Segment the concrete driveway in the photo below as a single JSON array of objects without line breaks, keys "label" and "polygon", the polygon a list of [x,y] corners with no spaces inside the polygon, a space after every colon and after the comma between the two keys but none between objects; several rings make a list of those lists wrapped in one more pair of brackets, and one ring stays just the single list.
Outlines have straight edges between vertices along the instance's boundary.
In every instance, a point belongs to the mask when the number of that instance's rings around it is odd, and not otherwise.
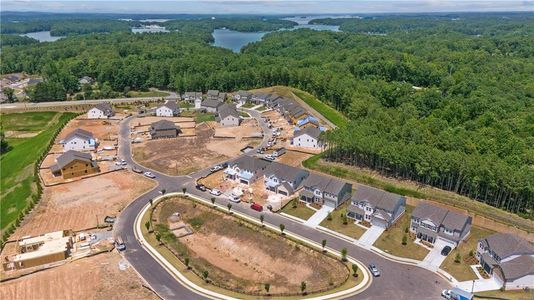
[{"label": "concrete driveway", "polygon": [[368,229],[367,229],[365,233],[361,236],[359,240],[360,244],[367,247],[371,247],[380,236],[385,230],[385,228],[380,226],[373,225]]},{"label": "concrete driveway", "polygon": [[314,228],[318,226],[328,215],[329,212],[333,211],[333,208],[323,205],[321,208],[304,223],[307,226]]},{"label": "concrete driveway", "polygon": [[480,292],[487,291],[496,290],[500,289],[501,286],[497,280],[493,278],[489,278],[491,279],[484,279],[474,280],[474,284],[472,280],[458,282],[456,286],[457,287],[465,291],[470,292],[473,290],[473,292]]},{"label": "concrete driveway", "polygon": [[433,268],[439,268],[440,266],[446,258],[448,256],[441,255],[441,253],[442,249],[446,246],[450,246],[452,251],[455,247],[454,243],[450,243],[441,239],[437,239],[434,244],[434,247],[427,255],[423,260],[422,263]]}]

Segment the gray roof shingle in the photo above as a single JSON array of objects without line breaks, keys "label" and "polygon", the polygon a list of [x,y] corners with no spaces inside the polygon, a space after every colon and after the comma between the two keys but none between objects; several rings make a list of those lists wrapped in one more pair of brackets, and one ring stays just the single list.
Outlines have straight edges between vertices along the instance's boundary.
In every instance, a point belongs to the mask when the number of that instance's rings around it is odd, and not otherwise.
[{"label": "gray roof shingle", "polygon": [[168,100],[162,105],[157,108],[166,107],[173,111],[178,111],[178,106],[176,101],[172,100]]},{"label": "gray roof shingle", "polygon": [[275,176],[279,179],[286,181],[291,182],[295,181],[299,173],[304,172],[309,175],[309,172],[300,168],[295,167],[280,163],[276,162],[272,162],[266,169],[265,171],[265,175],[269,176],[271,174]]},{"label": "gray roof shingle", "polygon": [[318,139],[321,133],[321,130],[318,128],[313,126],[309,126],[305,128],[297,131],[293,134],[295,138],[300,136],[306,134],[313,138]]},{"label": "gray roof shingle", "polygon": [[163,130],[176,129],[180,128],[173,122],[168,120],[161,120],[151,124],[151,129],[154,130]]},{"label": "gray roof shingle", "polygon": [[366,186],[359,185],[355,193],[352,198],[357,201],[362,201],[366,200],[374,207],[379,209],[383,209],[390,212],[394,210],[397,206],[397,205],[404,197],[399,195],[382,190]]},{"label": "gray roof shingle", "polygon": [[338,194],[345,185],[350,183],[345,182],[333,177],[311,173],[304,181],[303,186],[311,188],[316,188],[324,192],[332,194]]},{"label": "gray roof shingle", "polygon": [[86,162],[93,164],[95,163],[92,159],[92,155],[89,153],[85,153],[73,150],[69,150],[58,157],[56,158],[57,166],[60,169],[64,167],[73,161],[78,160]]},{"label": "gray roof shingle", "polygon": [[534,246],[526,240],[519,237],[515,235],[507,233],[496,233],[486,237],[480,240],[484,243],[496,254],[502,259],[514,255],[534,255]]},{"label": "gray roof shingle", "polygon": [[412,211],[412,216],[419,219],[430,219],[434,224],[438,226],[442,225],[448,229],[460,231],[464,228],[466,223],[470,221],[471,217],[464,214],[460,214],[456,212],[448,210],[439,206],[431,204],[426,202],[423,202],[418,204],[416,208]]},{"label": "gray roof shingle", "polygon": [[256,158],[246,155],[244,155],[234,161],[232,165],[237,165],[240,169],[249,171],[254,172],[261,169],[265,169],[270,163],[270,162],[260,159]]},{"label": "gray roof shingle", "polygon": [[77,137],[87,141],[93,139],[94,139],[93,134],[90,132],[86,130],[80,128],[76,128],[76,129],[69,133],[64,139],[66,141],[67,141],[73,138]]},{"label": "gray roof shingle", "polygon": [[507,281],[512,281],[528,275],[534,275],[534,256],[527,255],[523,255],[509,261],[505,262],[500,265],[504,276]]}]

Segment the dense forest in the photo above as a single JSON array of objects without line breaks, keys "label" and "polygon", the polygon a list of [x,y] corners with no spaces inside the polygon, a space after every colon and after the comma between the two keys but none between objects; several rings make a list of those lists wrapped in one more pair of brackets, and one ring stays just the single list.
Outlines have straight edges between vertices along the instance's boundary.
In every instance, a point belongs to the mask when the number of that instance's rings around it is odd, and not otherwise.
[{"label": "dense forest", "polygon": [[38,43],[38,40],[29,37],[23,36],[14,35],[6,34],[0,34],[0,47],[3,46],[29,45],[30,44]]},{"label": "dense forest", "polygon": [[[67,38],[51,43],[1,47],[2,73],[23,71],[42,74],[46,80],[35,88],[44,95],[39,100],[56,98],[63,93],[78,90],[77,78],[89,75],[116,92],[153,87],[174,89],[178,91],[217,89],[226,91],[275,85],[287,85],[306,90],[344,113],[350,120],[349,125],[324,136],[329,146],[326,159],[373,169],[386,175],[409,179],[466,195],[483,202],[529,217],[534,217],[534,50],[533,15],[512,16],[497,15],[492,17],[460,16],[461,26],[456,25],[457,19],[429,17],[321,20],[321,22],[336,22],[348,32],[320,32],[308,30],[284,31],[267,34],[262,41],[248,45],[239,54],[207,44],[212,28],[209,20],[187,21],[172,21],[180,32],[137,35],[128,33],[94,34]],[[348,30],[362,22],[373,23],[360,30]],[[270,21],[278,27],[285,24]],[[368,32],[386,33],[377,36]]]}]

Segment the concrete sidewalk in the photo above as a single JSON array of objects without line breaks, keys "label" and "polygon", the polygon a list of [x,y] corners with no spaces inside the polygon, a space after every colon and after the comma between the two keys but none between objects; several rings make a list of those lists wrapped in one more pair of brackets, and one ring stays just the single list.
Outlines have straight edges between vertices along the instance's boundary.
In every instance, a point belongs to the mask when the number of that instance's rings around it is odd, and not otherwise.
[{"label": "concrete sidewalk", "polygon": [[491,279],[484,279],[474,280],[474,284],[472,280],[465,281],[459,282],[455,286],[465,291],[470,292],[473,290],[473,292],[480,292],[487,291],[496,290],[500,289],[501,285],[493,278],[489,278]]},{"label": "concrete sidewalk", "polygon": [[314,228],[318,226],[328,215],[328,213],[334,210],[334,209],[325,205],[323,205],[320,209],[305,222],[304,221],[304,225]]}]

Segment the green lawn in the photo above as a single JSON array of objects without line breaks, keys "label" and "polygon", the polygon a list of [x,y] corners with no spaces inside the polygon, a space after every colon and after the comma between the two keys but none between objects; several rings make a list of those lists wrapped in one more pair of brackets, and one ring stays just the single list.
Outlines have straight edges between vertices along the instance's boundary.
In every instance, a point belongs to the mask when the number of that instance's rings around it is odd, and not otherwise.
[{"label": "green lawn", "polygon": [[293,206],[293,201],[294,200],[290,201],[282,208],[281,212],[294,216],[303,220],[308,220],[315,212],[315,211],[306,206],[305,203],[298,201],[297,206],[295,209]]},{"label": "green lawn", "polygon": [[534,299],[534,290],[525,291],[523,290],[514,290],[506,291],[494,290],[496,291],[481,292],[475,293],[474,299],[481,299],[504,300],[521,300]]},{"label": "green lawn", "polygon": [[[473,226],[469,235],[465,241],[461,243],[458,247],[451,252],[442,264],[441,268],[449,273],[459,281],[463,281],[475,279],[478,279],[474,272],[470,267],[470,265],[478,263],[475,257],[469,255],[471,250],[475,255],[478,241],[482,238],[494,233],[493,231]],[[455,257],[459,253],[461,257],[461,262],[456,264]]]},{"label": "green lawn", "polygon": [[194,105],[188,102],[184,101],[180,101],[178,105],[179,105],[180,108],[183,108],[188,109],[194,107]]},{"label": "green lawn", "polygon": [[2,124],[4,131],[23,131],[31,133],[32,132],[38,132],[48,125],[51,119],[55,117],[59,113],[55,112],[30,112],[22,114],[16,113],[10,114],[0,115],[0,121]]},{"label": "green lawn", "polygon": [[249,101],[248,101],[243,105],[240,107],[247,108],[251,108],[257,105]]},{"label": "green lawn", "polygon": [[323,116],[337,126],[340,127],[347,125],[348,123],[347,119],[340,112],[314,97],[314,96],[306,92],[296,89],[292,89],[293,93],[314,109]]},{"label": "green lawn", "polygon": [[385,190],[389,192],[411,197],[422,199],[429,199],[449,205],[467,210],[478,215],[486,217],[497,222],[513,226],[529,232],[534,231],[534,222],[523,218],[517,215],[475,200],[454,193],[426,186],[416,185],[411,182],[382,177],[373,172],[355,167],[327,162],[321,159],[322,154],[312,156],[301,163],[306,168],[328,174],[337,177]]},{"label": "green lawn", "polygon": [[37,192],[35,182],[34,166],[42,155],[46,150],[52,139],[56,130],[76,115],[71,113],[32,112],[30,113],[12,114],[2,115],[1,119],[5,131],[14,130],[24,131],[29,133],[40,131],[36,136],[29,138],[8,139],[12,148],[10,151],[0,156],[0,174],[2,174],[0,181],[1,198],[0,203],[0,230],[4,230],[8,225],[17,219],[19,215],[29,204],[32,196]]},{"label": "green lawn", "polygon": [[401,218],[391,227],[382,234],[379,239],[375,242],[374,246],[388,253],[396,256],[414,259],[421,260],[428,254],[429,250],[414,243],[409,237],[406,245],[402,245],[402,239],[405,234],[405,229],[410,227],[410,217],[414,207],[408,205],[405,212]]},{"label": "green lawn", "polygon": [[335,231],[358,240],[363,234],[366,230],[359,226],[354,224],[354,220],[349,218],[347,224],[343,224],[343,219],[341,214],[346,214],[348,205],[350,205],[350,201],[347,201],[337,209],[331,213],[332,220],[328,220],[328,218],[322,221],[320,225],[327,228]]},{"label": "green lawn", "polygon": [[211,113],[200,113],[195,115],[195,119],[196,123],[198,123],[210,121],[214,121],[215,119],[215,115]]},{"label": "green lawn", "polygon": [[268,108],[264,105],[262,105],[257,108],[255,109],[258,111],[264,111]]},{"label": "green lawn", "polygon": [[127,93],[128,97],[136,98],[141,97],[164,97],[169,96],[169,93],[160,91],[131,91]]}]

